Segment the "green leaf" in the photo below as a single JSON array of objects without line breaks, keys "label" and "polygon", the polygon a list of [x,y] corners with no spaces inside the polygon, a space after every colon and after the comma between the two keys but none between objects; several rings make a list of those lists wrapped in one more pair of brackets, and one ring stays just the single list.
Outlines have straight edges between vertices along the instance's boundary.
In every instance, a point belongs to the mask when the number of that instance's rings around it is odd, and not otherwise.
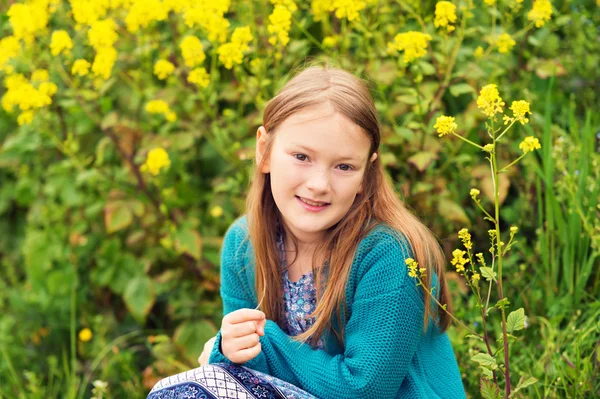
[{"label": "green leaf", "polygon": [[133,278],[128,284],[125,290],[123,298],[126,305],[134,318],[141,324],[145,324],[145,319],[155,302],[155,295],[153,283],[151,279],[145,275]]},{"label": "green leaf", "polygon": [[522,376],[519,381],[516,388],[512,391],[509,397],[510,398],[511,398],[515,397],[516,393],[525,388],[537,382],[538,380],[534,377],[530,377],[526,379],[524,378],[526,377]]},{"label": "green leaf", "polygon": [[415,154],[408,158],[408,162],[416,166],[419,171],[422,172],[430,165],[432,161],[438,158],[436,153],[431,152],[427,151],[423,151]]},{"label": "green leaf", "polygon": [[196,231],[189,228],[183,228],[175,232],[174,238],[175,250],[179,253],[186,253],[193,257],[196,260],[200,259],[202,251],[202,240],[200,234]]},{"label": "green leaf", "polygon": [[464,337],[466,338],[471,338],[476,339],[482,342],[484,342],[484,340],[480,337],[476,335],[473,334],[469,334]]},{"label": "green leaf", "polygon": [[506,298],[502,298],[504,299],[499,300],[495,305],[496,308],[500,309],[507,308],[510,303],[510,301]]},{"label": "green leaf", "polygon": [[508,333],[512,333],[514,331],[523,330],[525,323],[525,316],[523,308],[519,308],[508,315],[507,322],[507,329]]},{"label": "green leaf", "polygon": [[502,398],[500,390],[497,385],[494,384],[494,382],[486,379],[480,379],[480,390],[481,396],[485,399],[498,399]]},{"label": "green leaf", "polygon": [[480,270],[483,277],[488,281],[496,281],[496,273],[489,267],[481,267]]},{"label": "green leaf", "polygon": [[477,362],[482,367],[494,370],[498,368],[496,361],[496,359],[489,355],[489,354],[481,352],[471,358],[471,360]]},{"label": "green leaf", "polygon": [[124,202],[120,201],[114,201],[116,202],[108,203],[105,207],[105,225],[107,233],[110,234],[127,227],[133,222],[133,215],[131,210]]},{"label": "green leaf", "polygon": [[179,347],[187,358],[193,363],[197,363],[197,360],[203,350],[204,344],[217,333],[217,329],[211,322],[204,320],[193,322],[184,322],[175,330],[174,337],[174,344]]},{"label": "green leaf", "polygon": [[455,202],[451,200],[447,199],[440,199],[438,207],[438,211],[441,216],[446,220],[456,222],[462,225],[470,225],[470,222],[465,212],[461,206]]},{"label": "green leaf", "polygon": [[452,96],[457,97],[463,94],[470,93],[474,93],[475,91],[472,86],[466,83],[458,83],[460,84],[456,84],[449,87],[449,90]]}]

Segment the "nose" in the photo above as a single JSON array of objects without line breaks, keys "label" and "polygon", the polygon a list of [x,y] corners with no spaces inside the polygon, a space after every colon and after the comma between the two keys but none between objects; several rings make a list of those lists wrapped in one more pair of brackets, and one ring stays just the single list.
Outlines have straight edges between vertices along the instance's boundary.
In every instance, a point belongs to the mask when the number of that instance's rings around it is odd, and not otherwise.
[{"label": "nose", "polygon": [[306,185],[308,189],[316,193],[325,193],[329,191],[330,187],[330,180],[328,172],[320,168],[315,168],[314,172],[312,173],[307,182]]}]

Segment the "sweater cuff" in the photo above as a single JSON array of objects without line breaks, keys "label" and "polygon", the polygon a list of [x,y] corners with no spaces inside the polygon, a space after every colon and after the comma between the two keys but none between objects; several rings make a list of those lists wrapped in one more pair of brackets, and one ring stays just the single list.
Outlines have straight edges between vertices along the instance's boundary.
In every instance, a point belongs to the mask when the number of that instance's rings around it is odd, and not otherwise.
[{"label": "sweater cuff", "polygon": [[220,329],[215,337],[215,341],[210,355],[208,363],[210,364],[219,363],[224,363],[231,364],[232,362],[221,353],[221,333]]}]

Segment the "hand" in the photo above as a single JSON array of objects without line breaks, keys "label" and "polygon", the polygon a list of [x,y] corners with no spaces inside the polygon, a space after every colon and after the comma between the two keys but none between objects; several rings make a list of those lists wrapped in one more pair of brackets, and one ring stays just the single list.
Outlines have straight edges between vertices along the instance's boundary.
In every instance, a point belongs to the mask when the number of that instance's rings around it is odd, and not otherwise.
[{"label": "hand", "polygon": [[265,314],[261,311],[253,309],[240,309],[225,316],[222,321],[221,332],[221,351],[224,356],[234,363],[241,364],[246,363],[258,355],[261,351],[261,345],[259,341],[259,337],[264,335],[264,329],[266,322]]},{"label": "hand", "polygon": [[199,357],[198,360],[200,366],[204,366],[208,365],[209,358],[213,348],[216,338],[217,337],[213,337],[207,341],[204,346],[203,351]]}]

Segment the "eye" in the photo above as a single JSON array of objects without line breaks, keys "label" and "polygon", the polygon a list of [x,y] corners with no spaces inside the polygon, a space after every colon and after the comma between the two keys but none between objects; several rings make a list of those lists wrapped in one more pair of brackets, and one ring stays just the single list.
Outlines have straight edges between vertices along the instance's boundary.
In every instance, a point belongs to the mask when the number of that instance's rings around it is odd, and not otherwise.
[{"label": "eye", "polygon": [[340,170],[345,171],[350,171],[354,169],[351,165],[345,164],[340,164],[339,166]]},{"label": "eye", "polygon": [[297,153],[292,155],[296,158],[296,159],[300,161],[304,161],[308,159],[308,158],[305,154]]}]

